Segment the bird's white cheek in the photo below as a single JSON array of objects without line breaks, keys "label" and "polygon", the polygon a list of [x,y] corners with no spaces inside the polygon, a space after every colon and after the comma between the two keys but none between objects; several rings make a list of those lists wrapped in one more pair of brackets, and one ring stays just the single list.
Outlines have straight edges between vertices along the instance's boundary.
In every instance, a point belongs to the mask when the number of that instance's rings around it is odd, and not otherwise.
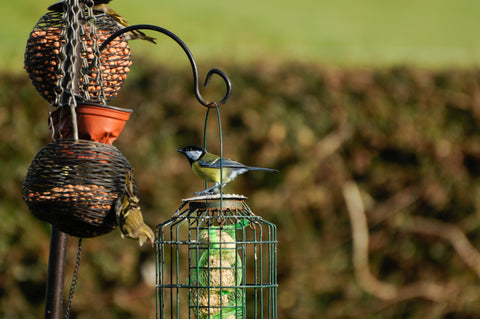
[{"label": "bird's white cheek", "polygon": [[190,151],[189,154],[191,158],[195,161],[196,161],[202,156],[202,152],[200,151]]}]

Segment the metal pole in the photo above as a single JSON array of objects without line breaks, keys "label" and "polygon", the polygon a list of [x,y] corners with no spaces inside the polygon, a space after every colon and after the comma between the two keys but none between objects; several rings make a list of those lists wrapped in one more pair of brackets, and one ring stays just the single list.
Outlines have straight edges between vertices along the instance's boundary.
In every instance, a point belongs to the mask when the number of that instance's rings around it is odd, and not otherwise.
[{"label": "metal pole", "polygon": [[[63,312],[63,298],[64,288],[65,266],[68,236],[67,234],[52,226],[48,270],[47,286],[45,308],[44,319],[58,319],[62,318]],[[80,45],[77,41],[81,41],[80,32],[78,25],[73,27],[68,28],[67,40],[75,40],[73,41],[67,41],[66,55],[73,58],[65,60],[64,70],[69,70],[72,65],[72,73],[66,73],[63,85],[67,87],[71,85],[72,91],[66,90],[61,99],[62,106],[68,101],[74,104],[69,107],[76,107],[74,96],[67,96],[73,92],[78,93],[79,89],[80,69]],[[83,3],[76,0],[69,0],[69,5],[67,8],[67,19],[72,23],[79,22],[78,18],[83,9]],[[74,132],[74,139],[78,141],[78,133],[74,108],[72,111],[72,121]],[[80,12],[72,12],[75,6],[80,8]]]},{"label": "metal pole", "polygon": [[44,316],[45,319],[60,319],[62,316],[65,268],[65,263],[68,235],[64,233],[52,226],[48,270],[45,311]]}]

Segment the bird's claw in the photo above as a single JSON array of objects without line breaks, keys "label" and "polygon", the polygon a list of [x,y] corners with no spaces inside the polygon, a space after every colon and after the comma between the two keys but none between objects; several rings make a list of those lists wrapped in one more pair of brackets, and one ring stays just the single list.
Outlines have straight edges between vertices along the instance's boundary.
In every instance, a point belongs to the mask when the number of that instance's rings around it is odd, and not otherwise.
[{"label": "bird's claw", "polygon": [[[211,195],[218,194],[220,191],[220,187],[219,189],[220,183],[217,183],[212,186],[202,191],[198,192],[194,192],[194,196],[198,196]],[[224,183],[223,185],[224,187],[226,183]]]},{"label": "bird's claw", "polygon": [[204,190],[202,191],[192,193],[195,195],[193,196],[197,196],[212,195],[216,193],[210,190]]}]

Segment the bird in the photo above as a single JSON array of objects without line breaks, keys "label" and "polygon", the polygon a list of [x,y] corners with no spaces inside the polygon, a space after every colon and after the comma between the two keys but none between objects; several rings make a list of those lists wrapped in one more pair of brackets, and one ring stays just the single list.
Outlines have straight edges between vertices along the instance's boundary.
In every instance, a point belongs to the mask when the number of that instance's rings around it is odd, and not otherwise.
[{"label": "bird", "polygon": [[[195,195],[204,195],[214,193],[219,193],[220,189],[230,182],[236,179],[236,177],[249,171],[254,170],[273,172],[279,172],[275,169],[248,166],[233,160],[225,158],[221,160],[220,156],[208,152],[205,148],[195,145],[190,145],[176,150],[185,155],[189,162],[195,174],[202,179],[208,182],[214,183],[214,185],[200,192],[196,192]],[[222,174],[219,173],[222,168]]]},{"label": "bird", "polygon": [[133,239],[138,239],[140,247],[147,241],[153,246],[155,235],[149,226],[145,224],[139,204],[139,200],[137,196],[135,196],[133,189],[133,174],[132,170],[127,170],[125,180],[125,187],[123,195],[117,199],[115,206],[116,219],[122,233],[122,237],[127,237]]},{"label": "bird", "polygon": [[[121,28],[131,26],[120,14],[115,11],[108,5],[112,0],[94,0],[94,5],[93,10],[99,12],[103,12],[111,17],[116,22],[118,27]],[[138,30],[133,30],[123,34],[126,40],[142,39],[156,44],[155,38],[149,37],[144,33]],[[56,12],[63,12],[66,6],[66,2],[63,0],[53,4],[48,7],[48,10]]]}]

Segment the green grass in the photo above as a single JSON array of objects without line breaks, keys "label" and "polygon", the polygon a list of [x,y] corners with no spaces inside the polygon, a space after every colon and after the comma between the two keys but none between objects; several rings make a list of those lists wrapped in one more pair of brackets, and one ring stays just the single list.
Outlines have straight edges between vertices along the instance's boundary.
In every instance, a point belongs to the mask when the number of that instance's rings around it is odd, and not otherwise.
[{"label": "green grass", "polygon": [[[170,1],[148,0],[138,1],[114,0],[111,6],[126,17],[132,24],[147,23],[166,27],[181,37],[189,45],[197,59],[225,60],[241,62],[263,59],[280,61],[287,60],[303,60],[340,65],[357,65],[377,66],[406,63],[427,67],[462,66],[476,66],[480,64],[480,39],[477,35],[480,25],[478,17],[480,2],[473,0],[428,0],[418,1],[368,0],[360,1],[348,0],[330,1],[308,0],[253,0],[231,1],[205,0],[182,0]],[[2,2],[0,32],[2,40],[0,68],[21,69],[23,65],[23,52],[28,35],[38,19],[44,12],[50,1],[17,0]],[[170,41],[158,34],[159,45],[155,46],[145,43],[131,43],[135,55],[151,55],[157,62],[170,64],[185,61],[180,50]]]}]

